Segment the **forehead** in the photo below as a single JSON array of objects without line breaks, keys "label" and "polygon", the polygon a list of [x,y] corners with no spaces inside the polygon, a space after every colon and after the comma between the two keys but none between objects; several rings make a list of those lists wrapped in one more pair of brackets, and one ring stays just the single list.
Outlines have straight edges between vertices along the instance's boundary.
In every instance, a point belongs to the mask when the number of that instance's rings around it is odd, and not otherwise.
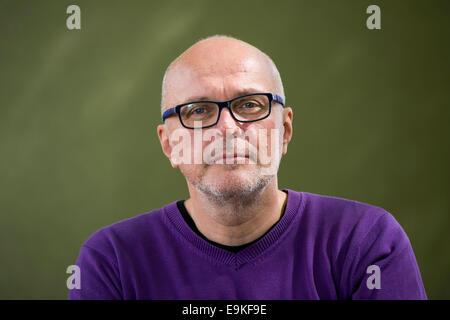
[{"label": "forehead", "polygon": [[264,60],[257,56],[233,57],[228,56],[221,59],[202,57],[196,60],[192,59],[180,62],[170,70],[166,85],[166,105],[174,105],[190,101],[207,99],[214,100],[227,100],[243,94],[259,92],[272,92],[275,87],[273,74],[269,66]]}]

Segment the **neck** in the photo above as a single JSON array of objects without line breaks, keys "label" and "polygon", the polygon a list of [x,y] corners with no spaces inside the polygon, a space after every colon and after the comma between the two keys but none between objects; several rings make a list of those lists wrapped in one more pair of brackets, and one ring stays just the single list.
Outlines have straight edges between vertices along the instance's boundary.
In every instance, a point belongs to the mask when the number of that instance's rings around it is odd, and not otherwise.
[{"label": "neck", "polygon": [[210,240],[224,245],[233,246],[238,246],[253,241],[262,235],[274,224],[280,219],[286,203],[287,197],[286,193],[279,190],[276,177],[262,190],[257,191],[255,194],[247,194],[244,196],[235,197],[224,200],[203,194],[188,183],[190,194],[190,198],[185,201],[185,206],[192,218],[198,229],[204,236]]}]

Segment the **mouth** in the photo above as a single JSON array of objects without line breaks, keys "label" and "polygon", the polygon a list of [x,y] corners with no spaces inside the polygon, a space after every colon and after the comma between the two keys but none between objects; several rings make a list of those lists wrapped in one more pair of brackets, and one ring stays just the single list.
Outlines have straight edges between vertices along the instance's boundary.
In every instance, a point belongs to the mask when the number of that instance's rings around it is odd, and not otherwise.
[{"label": "mouth", "polygon": [[249,156],[245,154],[231,153],[226,153],[228,154],[223,154],[213,158],[213,163],[224,164],[237,164],[239,160],[243,162],[242,164],[249,162],[245,159],[249,159]]}]

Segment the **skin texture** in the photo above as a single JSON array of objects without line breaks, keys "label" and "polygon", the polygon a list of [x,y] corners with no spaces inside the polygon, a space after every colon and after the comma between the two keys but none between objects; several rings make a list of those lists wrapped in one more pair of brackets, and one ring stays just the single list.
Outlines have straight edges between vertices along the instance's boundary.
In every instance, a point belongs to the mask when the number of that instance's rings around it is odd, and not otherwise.
[{"label": "skin texture", "polygon": [[[247,243],[261,236],[275,223],[279,220],[284,209],[287,195],[278,189],[277,172],[280,159],[287,151],[287,147],[292,137],[293,110],[273,102],[271,116],[260,121],[249,123],[240,123],[234,120],[227,109],[223,109],[217,124],[213,127],[202,130],[202,135],[214,137],[202,142],[201,148],[190,148],[191,156],[196,152],[202,152],[211,144],[221,140],[225,149],[226,138],[235,143],[236,139],[245,143],[246,155],[251,150],[257,150],[259,160],[263,151],[272,156],[272,163],[267,165],[252,162],[247,159],[245,164],[221,164],[217,163],[185,164],[178,164],[172,152],[178,142],[173,137],[175,132],[186,134],[194,140],[194,130],[183,128],[177,116],[172,116],[156,128],[163,151],[171,163],[172,167],[180,169],[186,180],[190,196],[185,202],[186,208],[201,233],[211,240],[226,245],[235,246]],[[279,74],[271,60],[258,49],[242,41],[232,38],[219,36],[206,39],[198,42],[189,48],[173,62],[166,73],[163,85],[163,111],[182,103],[205,99],[217,101],[225,101],[248,93],[269,92],[284,96],[283,86]],[[267,144],[256,144],[259,129],[267,129]],[[278,131],[278,139],[272,140],[272,128]],[[270,175],[266,169],[270,166],[275,169]]]}]

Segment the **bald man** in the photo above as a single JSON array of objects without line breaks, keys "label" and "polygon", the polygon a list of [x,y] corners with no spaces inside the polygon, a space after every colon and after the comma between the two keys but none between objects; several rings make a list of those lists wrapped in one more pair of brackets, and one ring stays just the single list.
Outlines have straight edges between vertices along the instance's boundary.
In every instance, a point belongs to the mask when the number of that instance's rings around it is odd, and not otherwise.
[{"label": "bald man", "polygon": [[285,96],[280,75],[273,61],[264,53],[248,43],[226,36],[213,36],[195,43],[170,64],[164,76],[162,88],[162,123],[156,129],[163,151],[173,168],[178,168],[185,177],[190,197],[185,200],[177,200],[163,207],[100,229],[83,244],[76,262],[81,271],[81,286],[69,290],[69,299],[427,299],[411,244],[404,231],[391,214],[379,207],[350,200],[279,188],[277,174],[280,161],[285,154],[293,132],[293,110],[285,105]]}]

